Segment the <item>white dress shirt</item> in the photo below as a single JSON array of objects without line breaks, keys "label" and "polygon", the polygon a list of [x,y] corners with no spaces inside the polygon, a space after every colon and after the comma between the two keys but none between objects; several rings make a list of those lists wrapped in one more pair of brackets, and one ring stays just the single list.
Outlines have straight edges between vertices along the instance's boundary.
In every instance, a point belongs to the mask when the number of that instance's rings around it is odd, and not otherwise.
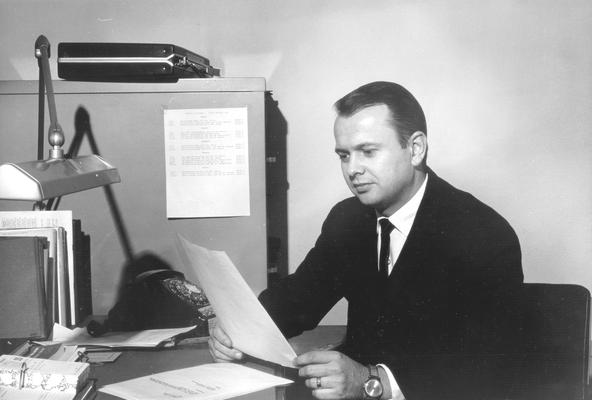
[{"label": "white dress shirt", "polygon": [[[395,226],[390,235],[390,251],[388,261],[388,270],[389,276],[399,256],[409,234],[422,199],[424,195],[428,177],[426,176],[423,183],[413,197],[398,210],[387,219]],[[385,371],[388,378],[391,390],[391,400],[397,400],[405,399],[390,369],[384,364],[377,365]],[[379,220],[387,217],[379,217],[377,220],[377,234],[380,238],[381,230]],[[377,240],[377,250],[379,256],[380,254],[380,240]]]},{"label": "white dress shirt", "polygon": [[[395,263],[399,256],[409,234],[422,199],[424,195],[427,182],[427,174],[424,181],[418,190],[411,199],[392,215],[387,218],[394,227],[390,235],[390,249],[388,263],[388,272],[390,274]],[[378,217],[376,227],[378,238],[381,234],[381,229],[379,221],[387,217]],[[381,240],[377,240],[377,254],[380,255]],[[379,270],[379,263],[377,267]]]}]

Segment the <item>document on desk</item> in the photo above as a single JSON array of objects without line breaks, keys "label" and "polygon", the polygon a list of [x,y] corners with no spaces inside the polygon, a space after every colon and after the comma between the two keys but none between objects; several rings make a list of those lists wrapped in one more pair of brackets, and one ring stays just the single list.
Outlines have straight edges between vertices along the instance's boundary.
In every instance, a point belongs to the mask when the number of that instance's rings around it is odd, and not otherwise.
[{"label": "document on desk", "polygon": [[98,337],[94,337],[88,334],[86,328],[76,328],[72,330],[55,324],[53,334],[53,341],[65,344],[106,347],[145,348],[155,347],[163,344],[180,334],[185,333],[195,328],[195,326],[180,328],[154,329],[140,331],[120,332],[108,332],[103,335]]},{"label": "document on desk", "polygon": [[129,400],[156,400],[173,398],[183,400],[221,400],[246,394],[277,386],[290,384],[292,381],[237,364],[231,363],[217,363],[215,364],[208,364],[150,375],[104,386],[98,389],[102,392]]},{"label": "document on desk", "polygon": [[186,256],[185,261],[194,271],[200,284],[213,308],[218,322],[232,340],[234,347],[249,355],[285,366],[294,368],[294,361],[296,354],[290,345],[240,274],[225,252],[210,250],[192,243],[178,235],[182,255]]}]

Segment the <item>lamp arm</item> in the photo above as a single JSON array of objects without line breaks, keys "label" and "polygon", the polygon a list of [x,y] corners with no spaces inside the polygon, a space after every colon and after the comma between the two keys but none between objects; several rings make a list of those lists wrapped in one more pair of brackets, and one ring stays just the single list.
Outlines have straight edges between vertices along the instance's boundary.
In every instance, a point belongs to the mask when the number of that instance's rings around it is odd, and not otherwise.
[{"label": "lamp arm", "polygon": [[44,127],[44,120],[45,116],[44,112],[45,108],[45,86],[44,79],[41,67],[41,62],[42,61],[38,60],[39,71],[38,94],[38,120],[37,155],[37,160],[42,161],[44,158],[44,140],[45,136]]},{"label": "lamp arm", "polygon": [[50,150],[50,159],[62,159],[64,155],[62,147],[64,143],[64,136],[63,131],[58,122],[55,100],[49,62],[49,52],[50,46],[49,42],[45,36],[40,35],[35,42],[35,55],[39,62],[39,68],[43,75],[45,85],[45,89],[50,117],[50,124],[48,134],[48,140],[51,147]]}]

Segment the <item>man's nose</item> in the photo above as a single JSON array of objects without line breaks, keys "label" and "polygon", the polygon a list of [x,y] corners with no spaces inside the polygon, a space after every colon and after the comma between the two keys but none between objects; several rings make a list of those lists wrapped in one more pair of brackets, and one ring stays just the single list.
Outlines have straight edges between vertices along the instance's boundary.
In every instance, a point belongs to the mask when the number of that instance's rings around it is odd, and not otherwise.
[{"label": "man's nose", "polygon": [[358,175],[363,174],[364,170],[364,166],[359,157],[358,157],[354,155],[350,155],[349,161],[347,164],[347,171],[349,178],[353,178]]}]

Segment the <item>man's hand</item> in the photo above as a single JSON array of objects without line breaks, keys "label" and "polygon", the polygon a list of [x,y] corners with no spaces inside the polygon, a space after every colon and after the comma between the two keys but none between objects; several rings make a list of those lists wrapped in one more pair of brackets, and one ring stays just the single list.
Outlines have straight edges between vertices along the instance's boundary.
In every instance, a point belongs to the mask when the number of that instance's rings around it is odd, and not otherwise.
[{"label": "man's hand", "polygon": [[229,362],[241,360],[243,357],[243,353],[232,347],[232,342],[228,335],[224,331],[223,329],[216,324],[209,330],[210,337],[208,341],[209,350],[215,362]]},{"label": "man's hand", "polygon": [[358,399],[363,397],[362,387],[368,376],[368,371],[367,367],[336,351],[311,351],[298,356],[295,360],[296,367],[299,367],[299,376],[307,378],[305,381],[306,386],[312,389],[313,396],[319,399]]}]

